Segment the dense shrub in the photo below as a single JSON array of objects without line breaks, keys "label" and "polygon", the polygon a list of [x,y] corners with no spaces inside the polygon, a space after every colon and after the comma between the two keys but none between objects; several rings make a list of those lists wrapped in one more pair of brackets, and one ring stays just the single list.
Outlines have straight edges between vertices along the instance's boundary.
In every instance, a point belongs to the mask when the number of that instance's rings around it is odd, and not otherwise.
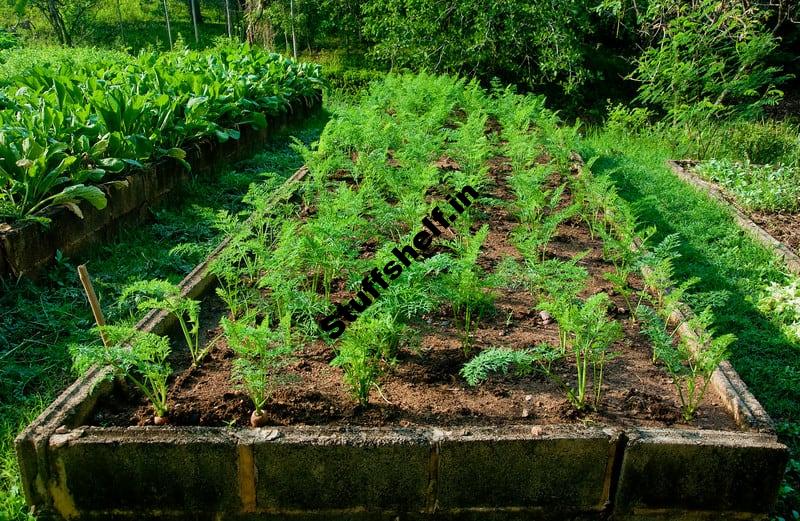
[{"label": "dense shrub", "polygon": [[18,39],[15,34],[11,33],[0,28],[0,50],[8,49],[16,47],[19,43]]},{"label": "dense shrub", "polygon": [[719,143],[721,155],[734,157],[757,164],[782,163],[800,166],[800,128],[796,125],[786,122],[767,121],[759,122],[740,121],[726,125],[725,137]]},{"label": "dense shrub", "polygon": [[527,84],[556,83],[568,92],[585,82],[589,74],[584,43],[594,27],[589,18],[589,4],[584,1],[562,2],[524,2],[509,0],[460,0],[446,4],[405,0],[371,0],[364,4],[364,33],[374,44],[371,50],[372,56],[395,67],[425,68],[431,70],[475,74],[485,78],[495,76]]},{"label": "dense shrub", "polygon": [[640,82],[639,100],[663,108],[674,121],[686,118],[696,119],[716,115],[733,113],[744,116],[756,116],[764,105],[775,103],[783,94],[775,87],[786,80],[779,67],[769,65],[768,58],[778,49],[778,42],[766,26],[768,11],[734,0],[662,0],[650,2],[642,22],[649,28],[644,32],[650,44],[636,61],[635,79]]}]

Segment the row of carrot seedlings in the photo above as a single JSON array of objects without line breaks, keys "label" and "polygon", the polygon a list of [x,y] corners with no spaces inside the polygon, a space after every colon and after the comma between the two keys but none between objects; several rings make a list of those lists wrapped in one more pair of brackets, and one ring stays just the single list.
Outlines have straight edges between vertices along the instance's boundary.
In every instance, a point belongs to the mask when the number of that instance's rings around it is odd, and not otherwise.
[{"label": "row of carrot seedlings", "polygon": [[[542,373],[562,388],[571,404],[579,411],[596,406],[602,399],[604,365],[614,356],[613,344],[621,335],[621,325],[607,315],[610,299],[604,292],[581,299],[588,275],[577,259],[565,261],[547,257],[546,248],[561,222],[578,217],[603,241],[604,255],[615,267],[607,277],[633,310],[631,314],[654,344],[653,357],[672,376],[687,422],[693,418],[715,367],[724,357],[732,336],[714,336],[709,309],[691,319],[700,339],[699,348],[681,339],[670,316],[693,281],[676,285],[672,270],[676,239],[672,237],[647,251],[635,240],[652,234],[638,226],[632,210],[619,198],[609,178],[592,176],[589,167],[563,177],[563,184],[551,189],[546,182],[557,171],[569,171],[577,129],[562,126],[555,114],[544,108],[543,98],[502,91],[487,93],[474,84],[445,76],[390,76],[354,104],[340,108],[313,149],[302,149],[310,174],[298,185],[292,201],[271,204],[266,193],[252,197],[253,215],[246,223],[232,223],[230,243],[210,266],[220,283],[217,293],[228,308],[220,323],[226,343],[235,353],[233,383],[252,399],[254,427],[266,422],[265,409],[276,389],[293,381],[286,367],[300,356],[304,345],[321,339],[329,343],[336,356],[331,363],[342,370],[343,381],[359,404],[366,405],[373,390],[380,392],[380,377],[395,366],[399,349],[411,346],[411,329],[421,316],[443,307],[451,310],[463,330],[465,364],[461,373],[468,385],[478,385],[495,372]],[[391,248],[411,242],[422,221],[443,198],[470,185],[484,195],[453,222],[451,232],[428,247],[425,259],[406,267],[368,304],[337,341],[319,329],[317,319],[336,310],[336,301],[357,293],[362,275],[393,260]],[[79,365],[97,363],[113,366],[116,376],[127,379],[147,397],[160,424],[169,413],[170,344],[166,338],[118,325],[103,327],[112,346],[79,346],[75,353]],[[497,284],[522,285],[534,294],[538,309],[548,311],[559,325],[559,345],[537,345],[523,351],[491,346],[474,355],[471,332],[494,308]],[[200,346],[200,302],[181,297],[179,288],[162,281],[145,281],[131,286],[122,297],[137,302],[139,310],[164,309],[176,315],[195,366],[214,345]],[[484,274],[476,262],[489,230],[481,222],[494,205],[507,205],[520,221],[511,238],[525,261],[505,261],[496,274]],[[517,198],[501,202],[485,195],[491,183],[486,160],[500,153],[508,155],[514,174],[507,180]],[[574,363],[574,376],[565,380],[550,369],[557,359]],[[644,290],[631,290],[630,279],[637,272],[643,273]],[[486,132],[491,119],[499,122],[502,133]],[[544,154],[552,158],[545,165],[535,160]],[[440,168],[443,157],[451,162],[449,168]],[[572,204],[561,204],[568,193]]]}]

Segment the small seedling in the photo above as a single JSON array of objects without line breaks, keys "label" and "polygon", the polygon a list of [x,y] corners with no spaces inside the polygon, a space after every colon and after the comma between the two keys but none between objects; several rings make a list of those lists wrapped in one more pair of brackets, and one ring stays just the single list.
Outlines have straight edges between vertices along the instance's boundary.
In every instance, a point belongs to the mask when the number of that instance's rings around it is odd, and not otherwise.
[{"label": "small seedling", "polygon": [[507,374],[513,369],[514,376],[521,377],[539,371],[547,375],[551,375],[550,368],[552,362],[560,357],[557,351],[547,344],[543,344],[532,349],[516,350],[505,348],[491,348],[483,351],[468,362],[460,369],[460,374],[470,386],[476,386],[485,381],[493,374]]},{"label": "small seedling", "polygon": [[513,310],[509,310],[507,316],[504,327],[507,331],[509,329],[513,318]]}]

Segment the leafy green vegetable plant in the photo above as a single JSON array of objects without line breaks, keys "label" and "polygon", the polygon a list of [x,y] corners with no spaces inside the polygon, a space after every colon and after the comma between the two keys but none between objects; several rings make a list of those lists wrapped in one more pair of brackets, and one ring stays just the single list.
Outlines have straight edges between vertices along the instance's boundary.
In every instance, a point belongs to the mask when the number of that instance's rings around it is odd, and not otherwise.
[{"label": "leafy green vegetable plant", "polygon": [[109,339],[110,346],[106,347],[100,344],[82,344],[72,349],[76,367],[82,371],[92,365],[110,366],[117,377],[124,378],[132,383],[142,392],[153,407],[158,425],[164,421],[168,415],[167,392],[167,381],[172,372],[167,360],[170,353],[169,340],[165,337],[141,331],[129,326],[106,325],[98,329]]},{"label": "leafy green vegetable plant", "polygon": [[247,393],[254,405],[254,410],[251,416],[251,425],[255,427],[261,426],[267,421],[263,410],[277,388],[292,381],[294,379],[281,371],[293,360],[294,346],[291,334],[290,316],[288,315],[282,319],[279,329],[271,329],[268,318],[256,325],[245,319],[234,321],[224,317],[221,322],[228,345],[235,354],[232,373],[234,381]]},{"label": "leafy green vegetable plant", "polygon": [[155,309],[165,311],[174,315],[177,319],[193,361],[195,365],[200,363],[204,355],[199,346],[199,326],[200,302],[183,296],[179,287],[166,281],[157,280],[137,282],[123,289],[120,298],[123,301],[130,299],[134,299],[140,312]]},{"label": "leafy green vegetable plant", "polygon": [[11,132],[0,132],[0,217],[33,214],[46,207],[56,205],[63,205],[79,217],[83,216],[78,204],[83,199],[99,210],[106,207],[105,194],[97,187],[80,184],[65,186],[69,179],[64,174],[77,162],[77,157],[66,154],[67,145],[59,144],[43,146],[29,137],[17,141],[18,136]]},{"label": "leafy green vegetable plant", "polygon": [[800,210],[800,167],[785,165],[754,165],[749,162],[738,163],[727,160],[712,159],[698,164],[695,169],[700,175],[718,184],[734,195],[737,202],[743,207],[752,211],[785,212],[796,212]]},{"label": "leafy green vegetable plant", "polygon": [[759,307],[763,312],[768,313],[771,319],[780,325],[785,334],[794,341],[800,343],[800,278],[795,277],[786,284],[773,283],[766,289],[765,294],[759,301]]},{"label": "leafy green vegetable plant", "polygon": [[41,212],[50,206],[63,205],[80,216],[79,202],[84,200],[101,210],[107,201],[101,190],[88,184],[109,180],[126,169],[142,168],[146,162],[168,157],[187,167],[183,144],[211,136],[221,142],[239,138],[238,125],[248,124],[262,129],[266,124],[266,115],[277,114],[319,95],[321,84],[319,67],[295,62],[245,45],[226,44],[207,51],[187,51],[167,53],[144,53],[128,63],[113,59],[58,64],[51,67],[36,66],[8,80],[8,86],[0,90],[0,218],[14,219],[29,218],[45,219]]},{"label": "leafy green vegetable plant", "polygon": [[706,308],[702,313],[689,319],[688,326],[697,334],[696,341],[682,337],[676,345],[665,340],[654,342],[657,358],[663,362],[671,377],[680,399],[682,415],[685,421],[692,421],[705,393],[714,371],[721,362],[727,358],[729,346],[737,339],[731,334],[716,336],[710,326],[713,318],[710,308]]}]

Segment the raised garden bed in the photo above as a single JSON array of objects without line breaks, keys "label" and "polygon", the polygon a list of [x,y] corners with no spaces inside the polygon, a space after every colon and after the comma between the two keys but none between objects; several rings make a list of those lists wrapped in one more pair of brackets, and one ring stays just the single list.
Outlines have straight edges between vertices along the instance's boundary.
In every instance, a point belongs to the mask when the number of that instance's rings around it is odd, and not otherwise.
[{"label": "raised garden bed", "polygon": [[669,165],[678,176],[732,208],[737,221],[742,227],[750,232],[762,243],[773,250],[784,259],[789,270],[800,275],[800,258],[798,254],[800,250],[800,213],[784,212],[749,211],[741,206],[733,195],[715,184],[697,175],[693,170],[698,163],[694,161],[668,161]]},{"label": "raised garden bed", "polygon": [[180,187],[194,176],[210,175],[222,166],[249,156],[271,136],[281,131],[288,125],[307,117],[321,108],[321,96],[308,102],[298,103],[291,112],[268,118],[266,127],[258,130],[246,124],[239,127],[240,138],[220,143],[214,139],[204,139],[187,150],[186,160],[192,167],[191,173],[173,158],[165,158],[143,171],[133,173],[120,180],[98,185],[106,194],[108,205],[100,211],[87,203],[80,203],[83,219],[61,206],[49,209],[44,216],[51,221],[46,225],[31,221],[11,225],[0,222],[0,277],[37,277],[43,268],[52,263],[58,250],[67,256],[77,255],[92,245],[110,240],[123,228],[135,225],[147,216],[150,207],[176,197]]},{"label": "raised garden bed", "polygon": [[[590,223],[608,223],[623,210],[610,185],[602,191],[578,157],[569,158],[570,136],[537,101],[506,94],[494,99],[448,78],[391,78],[364,105],[333,120],[308,164],[256,212],[243,233],[235,235],[181,284],[182,295],[201,300],[200,335],[209,354],[193,366],[180,337],[174,337],[166,426],[153,426],[153,410],[130,386],[109,382],[110,369],[93,369],[66,392],[16,440],[27,497],[42,519],[419,519],[593,519],[679,519],[760,518],[774,501],[787,458],[786,448],[775,440],[770,421],[727,362],[708,370],[709,391],[691,414],[682,409],[664,361],[653,364],[653,348],[631,310],[631,294],[644,299],[658,263],[628,277],[617,292],[606,274],[616,271],[612,243],[616,232]],[[329,304],[294,308],[279,328],[297,346],[279,374],[296,376],[263,403],[264,428],[248,428],[254,401],[229,378],[245,355],[230,331],[252,319],[249,309],[268,318],[284,283],[297,301]],[[383,266],[392,245],[421,244],[418,219],[452,194],[469,209],[449,216],[455,233],[428,245],[430,259],[414,264],[372,304],[378,315],[367,314],[343,327],[341,341],[323,315],[355,295],[361,275],[374,265]],[[597,323],[615,333],[604,351],[603,386],[596,371],[590,378],[590,398],[581,401],[574,372],[579,340],[553,302],[549,289],[574,295],[575,312],[584,313],[589,302],[599,302]],[[535,371],[524,371],[524,363],[473,388],[463,368],[496,348],[533,357],[532,344],[553,355]],[[291,271],[283,255],[312,235],[330,211],[346,223],[323,228],[348,261],[327,272],[306,253]],[[391,354],[374,355],[374,385],[359,386],[347,349],[385,345],[386,331],[400,331]],[[709,339],[673,307],[668,321],[697,352],[708,347]],[[548,210],[535,222],[553,225],[547,239],[528,246],[539,230],[525,227],[539,193],[548,193]],[[163,335],[175,324],[174,314],[151,312],[137,329]],[[448,292],[448,280],[460,270],[471,270],[479,282],[467,296]],[[361,329],[393,303],[403,312],[365,335]],[[514,269],[523,265],[558,267],[536,281]],[[463,181],[480,188],[481,197],[470,202]],[[373,145],[379,127],[391,146]],[[225,306],[210,292],[217,281]],[[492,313],[475,305],[492,298]],[[405,207],[416,192],[417,211]],[[557,352],[561,340],[575,353]]]}]

